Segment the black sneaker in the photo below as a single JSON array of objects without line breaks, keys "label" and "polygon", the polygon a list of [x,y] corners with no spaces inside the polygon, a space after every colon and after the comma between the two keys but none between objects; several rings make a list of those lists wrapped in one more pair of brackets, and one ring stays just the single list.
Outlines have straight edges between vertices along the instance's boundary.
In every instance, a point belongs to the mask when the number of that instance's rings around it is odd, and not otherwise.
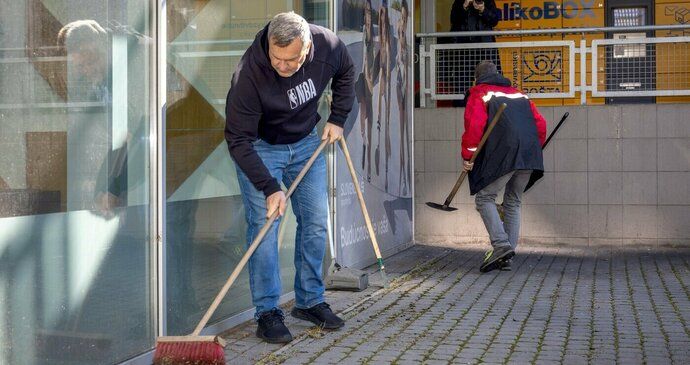
[{"label": "black sneaker", "polygon": [[487,251],[485,258],[480,268],[480,272],[485,273],[497,269],[501,266],[503,261],[507,260],[513,257],[515,253],[513,249],[509,245],[504,247],[500,247]]},{"label": "black sneaker", "polygon": [[291,310],[291,315],[296,318],[309,321],[325,329],[337,329],[344,326],[344,321],[333,313],[328,304],[324,302],[307,309],[302,309],[295,307]]},{"label": "black sneaker", "polygon": [[510,259],[508,259],[501,262],[500,270],[503,271],[511,271],[512,269],[512,258]]},{"label": "black sneaker", "polygon": [[283,322],[284,316],[280,310],[275,308],[271,310],[260,314],[257,321],[258,325],[256,333],[256,336],[270,343],[287,343],[291,342],[293,338],[290,332]]}]

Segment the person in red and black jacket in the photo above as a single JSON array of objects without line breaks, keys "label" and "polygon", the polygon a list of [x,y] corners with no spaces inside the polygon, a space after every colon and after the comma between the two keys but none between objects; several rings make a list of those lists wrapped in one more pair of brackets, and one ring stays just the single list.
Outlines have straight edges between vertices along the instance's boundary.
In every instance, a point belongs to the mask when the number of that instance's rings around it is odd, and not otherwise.
[{"label": "person in red and black jacket", "polygon": [[[489,61],[483,61],[475,68],[475,86],[470,89],[464,120],[465,131],[462,137],[462,147],[463,169],[469,172],[470,194],[475,195],[475,203],[490,236],[492,249],[488,251],[480,268],[480,272],[487,272],[498,268],[508,270],[519,238],[521,196],[532,174],[535,181],[543,175],[543,159],[541,147],[545,141],[546,123],[534,104],[527,96],[511,86],[510,81],[498,73],[495,65]],[[488,120],[492,120],[502,102],[508,105],[473,164],[469,162],[486,130]],[[495,202],[498,192],[505,187],[503,202],[504,216],[502,222]]]}]

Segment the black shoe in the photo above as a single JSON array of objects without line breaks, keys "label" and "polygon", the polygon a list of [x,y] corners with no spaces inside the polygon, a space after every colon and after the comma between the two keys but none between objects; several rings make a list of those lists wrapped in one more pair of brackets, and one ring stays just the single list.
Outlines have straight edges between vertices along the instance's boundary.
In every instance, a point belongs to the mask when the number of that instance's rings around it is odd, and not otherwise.
[{"label": "black shoe", "polygon": [[509,245],[504,247],[500,247],[487,251],[484,261],[480,267],[480,272],[485,273],[497,269],[501,266],[503,261],[507,260],[513,257],[515,253],[513,249]]},{"label": "black shoe", "polygon": [[500,270],[503,271],[512,271],[512,258],[510,259],[508,259],[501,262]]},{"label": "black shoe", "polygon": [[325,329],[337,329],[344,326],[344,321],[334,314],[327,303],[321,303],[307,309],[302,309],[295,307],[291,310],[291,315],[296,318],[309,321]]},{"label": "black shoe", "polygon": [[256,336],[270,343],[287,343],[291,342],[293,338],[290,332],[283,322],[284,316],[280,310],[274,308],[269,311],[261,313],[257,321],[258,325],[256,333]]}]

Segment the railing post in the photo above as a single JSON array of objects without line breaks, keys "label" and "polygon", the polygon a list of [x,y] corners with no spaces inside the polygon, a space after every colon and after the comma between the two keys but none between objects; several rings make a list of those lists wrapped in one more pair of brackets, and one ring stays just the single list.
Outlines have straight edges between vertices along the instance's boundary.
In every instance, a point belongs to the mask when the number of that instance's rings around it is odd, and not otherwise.
[{"label": "railing post", "polygon": [[426,37],[422,37],[419,46],[419,52],[418,50],[419,58],[419,84],[420,82],[419,89],[419,96],[420,108],[426,108],[425,95],[426,81],[425,72],[426,74],[425,65],[425,49]]},{"label": "railing post", "polygon": [[[580,82],[580,97],[581,105],[586,105],[587,101],[587,93],[588,87],[586,77],[586,70],[587,62],[586,64],[587,48],[587,41],[585,36],[583,32],[583,37],[580,42],[580,75],[581,73]],[[595,63],[592,59],[592,73],[597,72],[594,68]]]}]

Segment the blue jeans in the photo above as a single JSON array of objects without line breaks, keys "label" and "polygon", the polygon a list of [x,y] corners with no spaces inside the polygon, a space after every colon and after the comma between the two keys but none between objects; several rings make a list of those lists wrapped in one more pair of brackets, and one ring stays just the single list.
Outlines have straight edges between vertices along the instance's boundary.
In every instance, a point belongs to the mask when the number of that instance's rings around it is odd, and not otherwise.
[{"label": "blue jeans", "polygon": [[[296,307],[305,309],[324,302],[324,284],[322,278],[322,264],[326,248],[328,211],[326,162],[324,156],[320,154],[291,197],[292,208],[296,217],[297,225],[295,244],[294,264],[296,269],[294,284]],[[256,308],[256,316],[277,307],[281,291],[280,268],[277,243],[279,220],[277,219],[249,261],[250,285],[253,303]],[[321,142],[320,138],[314,129],[308,136],[293,144],[272,145],[260,139],[254,142],[254,148],[273,177],[282,182],[289,187]],[[247,248],[249,246],[267,220],[266,215],[266,198],[262,192],[256,189],[245,174],[237,167],[237,174],[245,208],[245,217],[248,225],[247,232]]]},{"label": "blue jeans", "polygon": [[[514,251],[518,242],[520,226],[520,218],[521,196],[529,180],[532,170],[514,170],[502,176],[487,186],[477,193],[475,198],[476,208],[479,212],[490,236],[491,245],[495,248],[510,246]],[[505,186],[503,202],[504,216],[504,220],[501,221],[495,202],[498,192]]]}]

